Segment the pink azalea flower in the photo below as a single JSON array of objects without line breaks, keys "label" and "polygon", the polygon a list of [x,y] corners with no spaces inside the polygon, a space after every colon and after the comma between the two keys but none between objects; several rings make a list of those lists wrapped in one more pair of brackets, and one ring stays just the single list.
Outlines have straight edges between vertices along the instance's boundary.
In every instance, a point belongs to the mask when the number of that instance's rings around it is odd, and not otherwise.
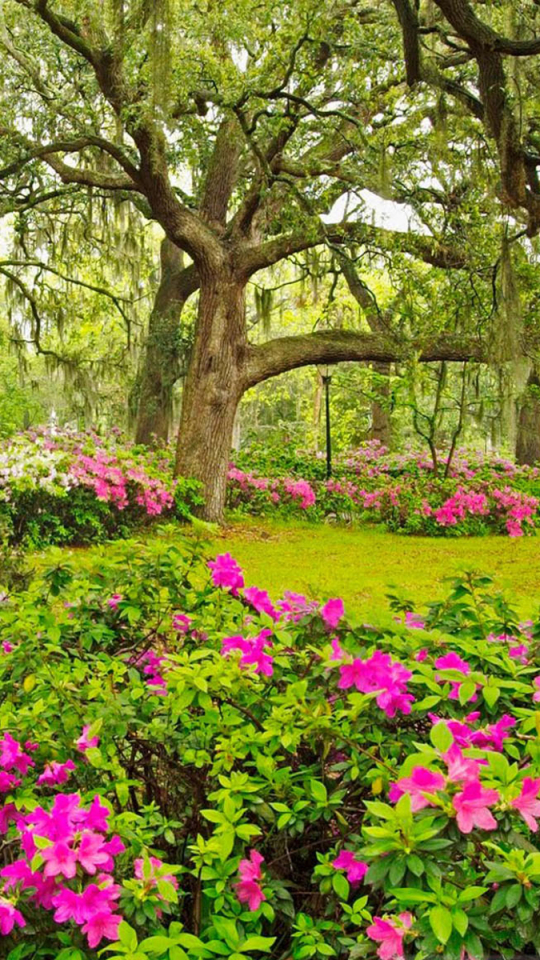
[{"label": "pink azalea flower", "polygon": [[413,768],[411,776],[400,778],[392,787],[391,800],[396,802],[403,794],[408,793],[411,798],[411,808],[414,812],[433,805],[424,794],[433,794],[445,788],[445,778],[441,773],[432,771],[426,767],[418,766]]},{"label": "pink azalea flower", "polygon": [[332,599],[329,599],[325,605],[321,608],[320,613],[322,618],[329,629],[335,629],[344,615],[344,607],[343,600],[339,598]]},{"label": "pink azalea flower", "polygon": [[116,610],[118,608],[119,604],[123,599],[123,595],[116,593],[111,596],[107,601],[107,604],[112,610]]},{"label": "pink azalea flower", "polygon": [[369,693],[378,692],[376,703],[386,714],[390,718],[394,717],[398,711],[407,714],[411,712],[411,704],[414,700],[413,696],[407,693],[407,683],[413,674],[400,663],[392,660],[390,655],[376,650],[373,655],[365,661],[357,658],[350,663],[340,667],[340,679],[337,686],[341,689],[347,689],[353,686],[362,693]]},{"label": "pink azalea flower", "polygon": [[84,753],[88,749],[98,747],[100,740],[99,736],[96,735],[92,736],[88,736],[91,729],[91,725],[85,725],[80,736],[75,742],[79,751]]},{"label": "pink azalea flower", "polygon": [[537,832],[538,828],[538,823],[536,818],[540,816],[540,802],[537,798],[540,791],[540,778],[535,779],[527,777],[523,780],[521,792],[519,796],[511,801],[511,806],[519,812],[532,832]]},{"label": "pink azalea flower", "polygon": [[249,587],[244,590],[244,597],[255,610],[260,613],[266,613],[274,620],[279,619],[279,614],[272,602],[267,592],[256,587]]},{"label": "pink azalea flower", "polygon": [[418,662],[422,662],[426,660],[429,654],[429,653],[428,649],[424,648],[422,648],[417,652],[415,656],[415,660]]},{"label": "pink azalea flower", "polygon": [[337,637],[331,639],[332,654],[330,658],[331,661],[341,661],[346,659],[347,655],[346,651],[342,648]]},{"label": "pink azalea flower", "polygon": [[103,938],[116,942],[118,935],[118,928],[122,920],[121,916],[112,913],[108,911],[103,911],[95,914],[86,922],[82,928],[87,937],[89,947],[93,949],[98,946]]},{"label": "pink azalea flower", "polygon": [[403,942],[406,932],[412,926],[413,918],[410,913],[402,913],[397,917],[391,917],[387,919],[375,917],[373,924],[368,927],[366,933],[369,938],[380,943],[377,953],[380,960],[401,960],[404,956]]},{"label": "pink azalea flower", "polygon": [[189,630],[192,622],[192,618],[185,614],[174,614],[172,621],[172,625],[173,629],[180,633],[186,634]]},{"label": "pink azalea flower", "polygon": [[241,903],[247,903],[250,911],[255,911],[266,898],[261,888],[260,884],[262,876],[261,865],[264,861],[264,857],[252,848],[249,859],[240,860],[239,868],[240,880],[234,884],[237,893],[238,899]]},{"label": "pink azalea flower", "polygon": [[425,620],[419,615],[411,611],[406,611],[404,617],[404,625],[410,629],[425,629]]},{"label": "pink azalea flower", "polygon": [[215,561],[209,561],[208,565],[212,572],[212,581],[215,587],[219,587],[230,588],[233,595],[237,595],[239,589],[244,587],[244,579],[242,571],[235,559],[228,552],[217,556]]},{"label": "pink azalea flower", "polygon": [[225,656],[231,651],[241,651],[240,664],[242,668],[252,668],[255,672],[271,677],[273,673],[273,657],[265,650],[272,645],[269,639],[271,631],[264,628],[257,637],[249,638],[244,638],[240,636],[233,636],[224,639],[222,643],[221,654]]},{"label": "pink azalea flower", "polygon": [[82,834],[79,847],[77,851],[77,858],[83,869],[88,873],[94,875],[100,868],[106,868],[110,858],[106,848],[106,844],[102,836],[90,830],[84,830]]},{"label": "pink azalea flower", "polygon": [[59,841],[44,849],[41,854],[45,862],[44,874],[47,878],[62,875],[68,879],[72,879],[76,875],[77,863],[77,857],[75,852],[65,842]]},{"label": "pink azalea flower", "polygon": [[37,785],[45,785],[49,786],[60,785],[64,783],[68,780],[71,773],[75,768],[75,763],[70,759],[64,763],[60,763],[55,761],[46,764],[45,771],[37,778]]},{"label": "pink azalea flower", "polygon": [[479,761],[464,756],[462,751],[456,742],[449,749],[442,757],[448,768],[448,779],[454,783],[463,781],[466,782],[478,780],[480,765]]},{"label": "pink azalea flower", "polygon": [[538,676],[533,679],[533,684],[536,689],[533,695],[533,702],[540,702],[540,676]]},{"label": "pink azalea flower", "polygon": [[2,642],[2,649],[5,654],[9,654],[10,653],[15,649],[13,644],[9,641],[6,640]]},{"label": "pink azalea flower", "polygon": [[337,857],[332,862],[332,866],[336,869],[340,869],[346,872],[348,881],[353,885],[361,882],[368,870],[368,864],[356,857],[352,851],[348,850],[342,850]]},{"label": "pink azalea flower", "polygon": [[4,898],[0,896],[0,934],[6,936],[11,933],[15,925],[22,927],[26,926],[26,921],[20,912],[14,906],[14,905]]},{"label": "pink azalea flower", "polygon": [[453,799],[453,804],[457,814],[457,824],[462,833],[470,833],[474,826],[488,831],[497,828],[497,822],[488,808],[500,800],[497,790],[484,788],[479,781],[466,783],[462,792],[455,795]]},{"label": "pink azalea flower", "polygon": [[[460,672],[465,676],[469,674],[471,669],[469,664],[460,657],[454,651],[438,658],[435,662],[435,667],[441,670],[456,670]],[[449,695],[449,699],[458,700],[461,682],[457,681],[450,681],[451,687]],[[472,694],[469,700],[474,702],[477,698],[477,694]],[[439,674],[436,674],[436,679],[443,683],[444,681]]]},{"label": "pink azalea flower", "polygon": [[148,860],[150,867],[149,876],[145,878],[145,862],[143,858],[139,858],[134,861],[134,874],[136,878],[142,880],[151,887],[156,887],[158,880],[165,880],[172,884],[175,888],[178,888],[178,881],[174,874],[166,873],[165,865],[160,859],[153,856],[149,856]]}]

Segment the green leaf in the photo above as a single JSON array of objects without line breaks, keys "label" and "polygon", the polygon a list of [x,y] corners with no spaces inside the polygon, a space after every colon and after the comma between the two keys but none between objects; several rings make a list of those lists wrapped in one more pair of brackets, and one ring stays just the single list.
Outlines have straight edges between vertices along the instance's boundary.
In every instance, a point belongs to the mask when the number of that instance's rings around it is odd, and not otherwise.
[{"label": "green leaf", "polygon": [[454,742],[454,738],[445,721],[440,721],[433,726],[430,732],[430,739],[434,747],[442,753],[446,753],[450,748]]},{"label": "green leaf", "polygon": [[328,799],[327,789],[324,784],[319,781],[315,780],[310,780],[310,787],[313,797],[317,802],[321,804],[326,804]]},{"label": "green leaf", "polygon": [[166,902],[178,903],[178,894],[176,888],[170,881],[163,879],[158,879],[156,884],[158,892]]},{"label": "green leaf", "polygon": [[241,951],[257,950],[264,952],[268,952],[276,941],[276,937],[251,936],[246,941],[241,944]]},{"label": "green leaf", "polygon": [[333,876],[332,881],[333,888],[337,895],[343,900],[347,900],[348,898],[350,889],[348,881],[344,875],[336,872]]},{"label": "green leaf", "polygon": [[474,682],[466,681],[460,684],[458,697],[461,705],[465,705],[474,696],[476,689],[476,685]]},{"label": "green leaf", "polygon": [[124,946],[127,947],[130,952],[134,952],[137,948],[138,942],[136,931],[128,924],[123,920],[118,927],[118,934],[120,943]]},{"label": "green leaf", "polygon": [[468,928],[469,919],[464,910],[457,908],[452,911],[452,917],[453,925],[460,935],[464,936]]},{"label": "green leaf", "polygon": [[516,883],[507,888],[506,891],[505,904],[507,908],[512,909],[518,904],[522,897],[523,889],[520,884]]},{"label": "green leaf", "polygon": [[438,905],[431,910],[429,914],[429,921],[432,929],[439,942],[446,944],[452,932],[453,925],[452,916],[449,910],[442,905]]}]

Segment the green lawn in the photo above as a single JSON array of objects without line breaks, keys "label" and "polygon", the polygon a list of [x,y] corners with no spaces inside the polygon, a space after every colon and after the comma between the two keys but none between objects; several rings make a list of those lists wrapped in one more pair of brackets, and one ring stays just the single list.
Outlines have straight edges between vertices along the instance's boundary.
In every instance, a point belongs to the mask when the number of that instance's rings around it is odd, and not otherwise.
[{"label": "green lawn", "polygon": [[536,537],[516,539],[505,537],[461,538],[427,538],[407,537],[372,528],[349,528],[301,523],[279,523],[259,520],[229,527],[215,542],[216,552],[230,551],[244,568],[247,582],[265,588],[276,598],[286,589],[298,590],[316,598],[340,595],[350,604],[351,611],[364,615],[386,606],[385,593],[389,587],[396,587],[419,606],[444,593],[443,579],[465,569],[475,569],[494,576],[498,585],[517,601],[523,612],[532,612],[540,598],[540,540]]}]

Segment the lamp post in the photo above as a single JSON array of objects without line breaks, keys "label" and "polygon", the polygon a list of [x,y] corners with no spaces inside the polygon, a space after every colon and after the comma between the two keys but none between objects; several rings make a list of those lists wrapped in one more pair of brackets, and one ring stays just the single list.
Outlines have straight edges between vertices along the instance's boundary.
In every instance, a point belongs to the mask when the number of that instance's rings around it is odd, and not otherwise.
[{"label": "lamp post", "polygon": [[329,480],[332,475],[332,459],[331,436],[330,401],[330,386],[332,378],[332,374],[329,365],[322,365],[317,368],[323,384],[325,392],[325,415],[326,437],[326,476]]}]

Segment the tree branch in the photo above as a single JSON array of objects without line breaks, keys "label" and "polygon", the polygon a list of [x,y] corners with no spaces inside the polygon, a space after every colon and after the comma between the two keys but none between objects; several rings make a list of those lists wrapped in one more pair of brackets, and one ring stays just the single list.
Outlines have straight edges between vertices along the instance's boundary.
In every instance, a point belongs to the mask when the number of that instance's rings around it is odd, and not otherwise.
[{"label": "tree branch", "polygon": [[[277,338],[259,346],[250,346],[247,358],[245,380],[246,387],[251,387],[265,380],[290,370],[309,365],[347,361],[364,361],[393,362],[402,361],[419,350],[419,342],[410,343],[379,333],[366,333],[340,330],[336,331],[320,331],[309,334]],[[424,362],[473,360],[484,363],[487,359],[487,350],[480,340],[459,335],[439,335],[425,341],[421,347],[419,359]]]}]

